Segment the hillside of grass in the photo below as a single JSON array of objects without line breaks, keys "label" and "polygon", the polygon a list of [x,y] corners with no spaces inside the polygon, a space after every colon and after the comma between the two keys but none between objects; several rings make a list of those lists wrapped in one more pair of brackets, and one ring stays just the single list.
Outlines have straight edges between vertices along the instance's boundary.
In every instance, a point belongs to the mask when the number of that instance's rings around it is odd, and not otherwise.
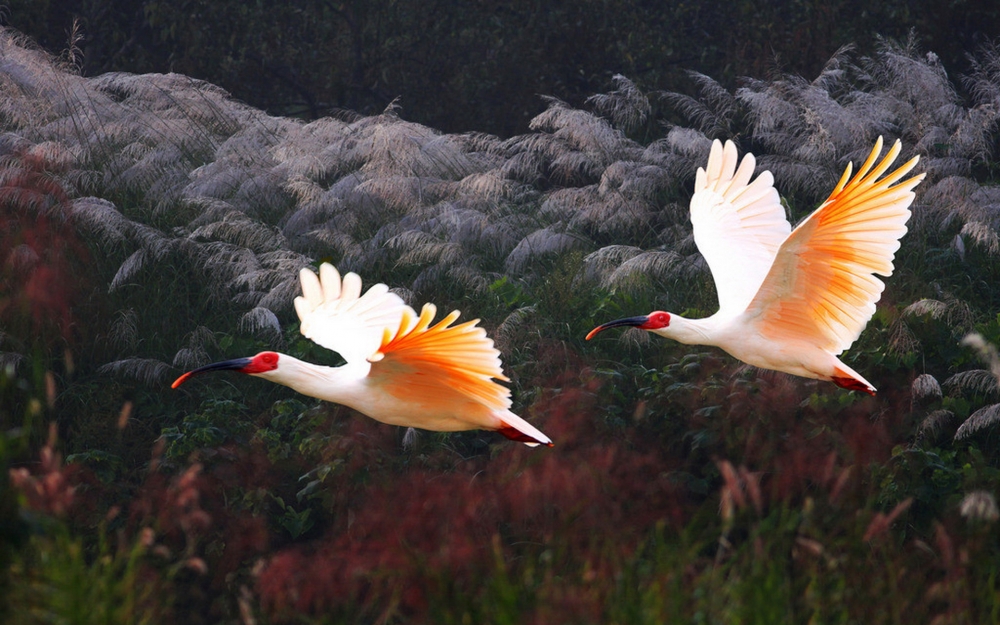
[{"label": "hillside of grass", "polygon": [[[178,74],[108,74],[87,78],[9,30],[0,32],[0,461],[0,612],[9,623],[987,623],[1000,621],[997,487],[1000,476],[1000,192],[994,181],[1000,110],[1000,47],[975,50],[968,75],[951,76],[935,55],[911,42],[882,41],[873,56],[841,49],[818,75],[748,78],[735,91],[697,73],[698,96],[640,89],[625,75],[579,109],[551,96],[523,135],[449,134],[408,121],[394,105],[377,115],[346,113],[309,122],[264,114],[210,84]],[[583,338],[599,322],[660,309],[702,317],[717,307],[711,276],[692,239],[687,202],[713,139],[730,139],[772,173],[793,224],[823,202],[849,162],[862,162],[879,136],[903,142],[899,163],[919,154],[925,178],[876,315],[843,360],[880,388],[874,399],[821,383],[744,366],[713,348],[683,346],[637,331]],[[330,365],[338,358],[300,336],[292,305],[299,269],[325,261],[390,286],[414,307],[427,302],[481,320],[501,351],[517,411],[554,439],[554,449],[529,449],[489,432],[411,433],[246,376],[206,376],[173,391],[169,382],[192,367],[271,349]]]}]

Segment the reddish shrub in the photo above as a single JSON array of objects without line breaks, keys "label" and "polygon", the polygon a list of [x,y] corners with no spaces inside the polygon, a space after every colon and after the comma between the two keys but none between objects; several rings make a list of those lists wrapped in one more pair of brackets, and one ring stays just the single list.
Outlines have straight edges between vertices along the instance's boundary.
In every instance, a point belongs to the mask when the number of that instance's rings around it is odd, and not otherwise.
[{"label": "reddish shrub", "polygon": [[80,273],[87,255],[71,224],[69,197],[57,177],[69,167],[69,156],[61,149],[56,149],[50,144],[42,144],[21,150],[0,160],[0,250],[4,250],[0,262],[0,317],[9,332],[14,328],[24,330],[21,336],[37,335],[52,327],[64,338],[68,338],[73,321],[72,308],[80,289]]},{"label": "reddish shrub", "polygon": [[[586,570],[596,579],[610,579],[618,563],[634,549],[663,518],[679,524],[683,519],[683,498],[666,479],[665,462],[654,453],[626,449],[622,442],[603,438],[594,427],[595,397],[590,389],[562,386],[562,390],[541,400],[531,413],[545,417],[535,419],[555,438],[557,447],[551,452],[503,442],[500,453],[490,461],[480,458],[462,461],[448,474],[413,468],[367,490],[347,511],[348,519],[314,544],[289,548],[268,559],[257,580],[263,607],[274,616],[289,611],[314,614],[351,607],[374,610],[391,599],[407,614],[421,614],[427,607],[428,595],[452,590],[475,595],[497,567],[495,537],[500,537],[508,568],[523,560],[533,560],[545,549],[556,549],[565,560],[551,564],[562,572]],[[588,613],[600,605],[597,589],[594,600],[584,599],[578,609]],[[580,594],[566,593],[565,606],[578,600]]]}]

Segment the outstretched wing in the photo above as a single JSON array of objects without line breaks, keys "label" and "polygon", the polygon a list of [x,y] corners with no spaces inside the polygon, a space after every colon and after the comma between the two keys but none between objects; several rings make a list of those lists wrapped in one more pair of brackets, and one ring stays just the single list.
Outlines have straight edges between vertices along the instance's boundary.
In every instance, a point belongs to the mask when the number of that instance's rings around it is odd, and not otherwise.
[{"label": "outstretched wing", "polygon": [[385,332],[397,329],[405,313],[414,314],[411,308],[381,283],[373,285],[365,294],[361,295],[362,281],[356,273],[348,273],[342,277],[330,263],[322,263],[318,276],[308,268],[303,268],[300,273],[303,295],[295,298],[294,305],[300,320],[300,330],[303,335],[324,347],[337,352],[349,363],[362,363],[379,350]]},{"label": "outstretched wing", "polygon": [[750,183],[756,163],[752,154],[746,154],[737,169],[738,154],[735,145],[728,140],[724,147],[717,139],[712,146],[706,169],[698,169],[690,210],[695,242],[710,267],[718,293],[720,313],[736,315],[744,311],[757,292],[771,266],[778,249],[791,230],[777,192],[774,188],[772,174],[766,170]]},{"label": "outstretched wing", "polygon": [[436,313],[436,306],[425,303],[419,317],[410,309],[406,309],[396,330],[385,330],[378,351],[369,359],[372,363],[370,375],[373,379],[384,380],[387,391],[400,393],[399,397],[432,405],[436,403],[448,404],[450,399],[457,395],[495,410],[505,410],[511,405],[510,390],[494,380],[508,380],[503,374],[499,354],[483,328],[477,326],[479,319],[452,326],[460,311],[452,312],[435,325],[430,325]]},{"label": "outstretched wing", "polygon": [[893,270],[893,258],[907,229],[905,225],[910,215],[909,207],[914,198],[913,188],[924,178],[924,173],[899,182],[919,161],[915,157],[879,181],[901,151],[901,143],[897,141],[881,162],[872,168],[884,145],[880,136],[868,158],[852,179],[850,163],[828,200],[798,225],[779,250],[772,267],[746,313],[756,316],[754,323],[761,334],[775,340],[805,340],[834,354],[839,354],[856,340],[873,314],[885,284],[872,274],[890,276]]}]

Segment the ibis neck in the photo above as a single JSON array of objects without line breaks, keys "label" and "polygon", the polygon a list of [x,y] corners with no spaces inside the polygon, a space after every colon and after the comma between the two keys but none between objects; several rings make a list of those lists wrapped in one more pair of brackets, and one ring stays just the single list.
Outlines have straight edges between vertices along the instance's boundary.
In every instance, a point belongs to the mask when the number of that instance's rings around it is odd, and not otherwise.
[{"label": "ibis neck", "polygon": [[651,331],[661,336],[689,345],[716,345],[714,338],[717,321],[715,316],[701,319],[688,319],[671,313],[669,326]]},{"label": "ibis neck", "polygon": [[279,368],[259,374],[251,374],[291,388],[299,393],[335,403],[353,405],[354,394],[360,392],[358,382],[367,375],[370,365],[366,362],[359,365],[344,365],[337,367],[329,367],[305,362],[284,354],[279,354]]}]

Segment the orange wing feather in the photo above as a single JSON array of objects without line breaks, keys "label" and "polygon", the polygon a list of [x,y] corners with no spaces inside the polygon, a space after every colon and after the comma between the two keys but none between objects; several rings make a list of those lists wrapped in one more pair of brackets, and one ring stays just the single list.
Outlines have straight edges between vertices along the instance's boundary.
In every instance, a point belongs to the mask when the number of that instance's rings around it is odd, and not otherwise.
[{"label": "orange wing feather", "polygon": [[855,341],[871,317],[885,284],[872,274],[892,275],[894,254],[899,249],[899,240],[907,230],[905,224],[910,215],[909,207],[914,197],[913,188],[924,178],[923,173],[899,182],[918,162],[917,156],[880,180],[902,149],[898,141],[876,167],[872,168],[882,148],[881,136],[868,158],[852,179],[850,163],[830,197],[813,213],[799,224],[782,245],[761,288],[748,308],[748,314],[757,315],[757,327],[763,336],[776,340],[804,340],[838,355]]},{"label": "orange wing feather", "polygon": [[435,305],[425,304],[419,317],[409,309],[405,312],[399,327],[394,333],[388,329],[384,333],[381,347],[369,360],[372,364],[371,376],[387,379],[386,390],[404,399],[419,399],[432,403],[456,394],[493,409],[502,410],[511,407],[510,390],[493,380],[509,381],[502,372],[499,354],[483,328],[477,326],[478,319],[452,326],[460,313],[455,310],[431,327],[436,311]]}]

